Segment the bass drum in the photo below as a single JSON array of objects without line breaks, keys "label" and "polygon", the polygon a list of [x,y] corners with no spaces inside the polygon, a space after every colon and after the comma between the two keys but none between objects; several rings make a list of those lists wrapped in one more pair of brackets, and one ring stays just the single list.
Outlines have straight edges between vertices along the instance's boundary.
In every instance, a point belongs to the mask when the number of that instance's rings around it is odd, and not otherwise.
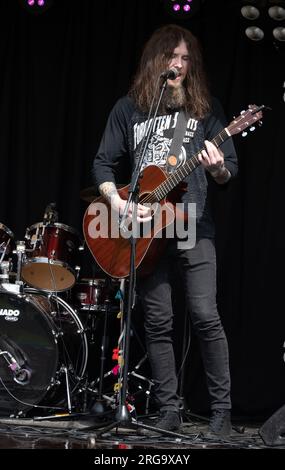
[{"label": "bass drum", "polygon": [[82,324],[75,311],[62,299],[54,295],[44,295],[33,289],[26,289],[22,295],[1,290],[0,295],[0,415],[10,416],[21,415],[25,416],[28,411],[36,411],[49,408],[54,415],[59,410],[67,410],[68,395],[72,403],[72,398],[78,389],[84,378],[88,356],[88,348],[86,336]]}]

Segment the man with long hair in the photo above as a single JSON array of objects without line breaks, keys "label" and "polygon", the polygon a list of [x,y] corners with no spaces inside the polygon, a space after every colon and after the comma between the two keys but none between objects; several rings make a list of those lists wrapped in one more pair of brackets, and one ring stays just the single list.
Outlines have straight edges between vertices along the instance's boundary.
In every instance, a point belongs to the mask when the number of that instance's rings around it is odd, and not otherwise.
[{"label": "man with long hair", "polygon": [[[227,139],[219,148],[211,141],[226,125],[224,113],[218,101],[210,96],[198,42],[191,32],[176,25],[166,25],[155,31],[144,48],[138,69],[128,95],[118,100],[110,114],[98,152],[94,160],[93,175],[100,192],[119,214],[123,212],[126,202],[119,194],[116,188],[115,174],[119,164],[128,158],[132,168],[140,153],[150,126],[151,132],[142,167],[155,164],[167,171],[173,171],[168,163],[169,151],[180,111],[183,110],[186,117],[186,128],[179,156],[174,163],[174,169],[181,168],[190,157],[197,153],[199,162],[195,170],[185,178],[187,189],[181,198],[185,206],[196,203],[196,242],[192,248],[179,248],[177,235],[168,241],[163,255],[152,271],[139,285],[139,293],[143,308],[147,350],[152,372],[155,396],[160,413],[156,426],[161,429],[175,431],[180,428],[179,400],[177,393],[177,380],[172,339],[173,316],[169,275],[174,262],[178,264],[183,276],[185,298],[193,326],[199,340],[210,400],[211,413],[209,433],[223,438],[231,433],[231,406],[228,344],[216,306],[216,260],[214,240],[215,233],[209,198],[208,185],[210,178],[218,184],[226,183],[237,174],[237,158],[232,139]],[[157,82],[165,70],[174,70],[175,74],[167,79],[166,90],[159,105],[157,119],[148,121],[148,113],[153,100],[157,106],[160,92]],[[141,222],[148,221],[151,216],[150,209],[142,204],[137,205],[137,220]],[[130,206],[129,215],[133,212]]]}]

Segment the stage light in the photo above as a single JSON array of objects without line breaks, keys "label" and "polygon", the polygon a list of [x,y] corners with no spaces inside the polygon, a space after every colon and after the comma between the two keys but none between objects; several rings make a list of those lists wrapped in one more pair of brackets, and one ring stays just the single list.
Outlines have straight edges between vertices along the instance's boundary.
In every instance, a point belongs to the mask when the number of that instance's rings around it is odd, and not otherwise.
[{"label": "stage light", "polygon": [[241,13],[244,18],[249,20],[253,20],[257,19],[260,15],[260,13],[259,9],[254,6],[250,5],[246,5],[241,8]]},{"label": "stage light", "polygon": [[281,50],[281,42],[283,51],[284,50],[285,34],[285,0],[269,0],[268,14],[270,18],[272,35],[274,39],[273,39],[276,49]]},{"label": "stage light", "polygon": [[198,13],[202,4],[206,0],[163,0],[164,6],[166,13],[178,19],[185,19],[193,17],[197,13]]},{"label": "stage light", "polygon": [[248,38],[253,41],[261,41],[264,37],[264,31],[260,28],[256,26],[251,26],[247,28],[246,27],[245,33]]},{"label": "stage light", "polygon": [[285,41],[285,0],[254,0],[252,1],[243,1],[242,6],[240,11],[244,21],[248,23],[244,27],[244,31],[245,35],[249,40],[257,42],[271,42],[278,49],[280,49],[280,43]]},{"label": "stage light", "polygon": [[274,37],[277,41],[284,42],[285,40],[285,27],[280,27],[282,26],[274,28],[272,32]]},{"label": "stage light", "polygon": [[263,13],[262,8],[264,7],[266,0],[248,0],[246,1],[242,1],[242,5],[240,11],[243,18],[245,24],[244,29],[245,36],[252,41],[262,41],[265,35],[264,30],[263,18]]},{"label": "stage light", "polygon": [[285,19],[285,8],[276,5],[269,8],[268,11],[269,16],[274,20],[279,21],[281,21]]},{"label": "stage light", "polygon": [[39,14],[43,13],[52,6],[53,2],[53,0],[18,0],[21,6],[27,11],[34,14]]}]

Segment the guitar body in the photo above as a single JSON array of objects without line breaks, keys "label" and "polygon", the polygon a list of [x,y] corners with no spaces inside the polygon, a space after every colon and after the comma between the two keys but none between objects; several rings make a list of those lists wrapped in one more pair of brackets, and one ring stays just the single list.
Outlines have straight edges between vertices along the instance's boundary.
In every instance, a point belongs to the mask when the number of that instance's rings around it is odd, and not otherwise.
[{"label": "guitar body", "polygon": [[[129,276],[130,266],[130,252],[131,248],[130,239],[122,235],[119,230],[118,214],[111,210],[110,206],[103,197],[99,197],[90,204],[85,213],[83,221],[83,231],[86,242],[98,265],[110,276],[114,278],[123,278]],[[173,223],[175,219],[175,209],[173,203],[166,199],[159,201],[161,217],[153,219],[154,223],[150,224],[140,224],[143,229],[146,229],[146,233],[136,239],[136,250],[135,267],[138,268],[138,274],[143,277],[151,272],[162,252],[166,244],[166,240],[162,238],[162,233],[165,228]],[[167,179],[168,175],[163,170],[157,166],[152,165],[144,168],[140,182],[140,187],[139,200],[143,199]],[[118,190],[122,199],[127,199],[128,195],[129,185]]]}]

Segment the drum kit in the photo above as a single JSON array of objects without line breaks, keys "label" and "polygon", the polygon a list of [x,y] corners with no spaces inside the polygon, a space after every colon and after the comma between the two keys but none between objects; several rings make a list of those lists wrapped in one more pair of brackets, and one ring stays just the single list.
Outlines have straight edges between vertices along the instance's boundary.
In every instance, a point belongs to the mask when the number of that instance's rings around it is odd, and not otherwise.
[{"label": "drum kit", "polygon": [[90,389],[89,364],[90,343],[94,342],[94,324],[100,315],[104,317],[108,312],[119,312],[120,302],[114,299],[119,286],[118,280],[79,278],[80,269],[77,263],[80,259],[80,252],[84,247],[80,236],[74,228],[57,222],[57,213],[54,206],[50,203],[42,221],[27,228],[23,241],[16,241],[13,232],[0,222],[0,416],[19,417],[38,416],[42,414],[61,414],[84,413],[88,404],[88,394]]}]

